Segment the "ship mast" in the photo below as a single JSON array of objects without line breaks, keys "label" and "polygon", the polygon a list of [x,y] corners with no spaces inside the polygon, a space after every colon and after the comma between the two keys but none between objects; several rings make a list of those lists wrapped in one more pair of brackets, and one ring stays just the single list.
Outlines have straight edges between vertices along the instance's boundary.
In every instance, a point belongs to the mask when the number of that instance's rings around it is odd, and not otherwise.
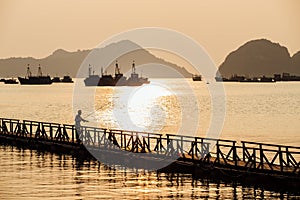
[{"label": "ship mast", "polygon": [[89,69],[88,67],[89,72],[89,76],[91,76],[91,65],[89,63]]},{"label": "ship mast", "polygon": [[[89,69],[88,67],[89,73],[89,78],[92,74],[93,76],[95,71],[94,70],[91,66],[91,64],[89,64]],[[92,70],[92,68],[93,69],[93,73]]]},{"label": "ship mast", "polygon": [[38,72],[37,76],[42,76],[42,73],[41,68],[39,63]]},{"label": "ship mast", "polygon": [[32,76],[32,74],[30,70],[30,66],[29,68],[30,65],[28,63],[27,67],[28,65],[27,70],[27,74],[26,75],[28,78]]},{"label": "ship mast", "polygon": [[115,75],[120,74],[120,69],[118,65],[118,61],[116,59],[115,70]]},{"label": "ship mast", "polygon": [[136,72],[135,63],[133,59],[132,68],[132,73],[135,74]]}]

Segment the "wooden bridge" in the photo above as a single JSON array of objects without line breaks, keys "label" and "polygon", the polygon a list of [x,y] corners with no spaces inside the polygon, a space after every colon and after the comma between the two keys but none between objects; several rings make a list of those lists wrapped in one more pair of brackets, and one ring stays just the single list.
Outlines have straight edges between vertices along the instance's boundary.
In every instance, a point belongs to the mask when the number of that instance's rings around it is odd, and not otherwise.
[{"label": "wooden bridge", "polygon": [[0,118],[0,141],[19,145],[30,148],[35,148],[52,151],[70,153],[76,155],[81,155],[85,156],[91,154],[101,161],[108,156],[116,158],[115,160],[109,158],[106,160],[120,161],[116,164],[128,164],[132,163],[129,159],[134,159],[135,165],[140,158],[143,164],[155,161],[157,163],[168,163],[168,166],[161,165],[165,171],[173,172],[177,171],[191,173],[198,177],[206,176],[218,179],[224,179],[236,180],[247,184],[256,183],[263,183],[280,184],[282,188],[299,190],[300,186],[300,147],[270,144],[242,141],[239,142],[230,140],[185,136],[168,134],[165,135],[154,133],[99,128],[83,126],[78,130],[72,125],[24,120]]}]

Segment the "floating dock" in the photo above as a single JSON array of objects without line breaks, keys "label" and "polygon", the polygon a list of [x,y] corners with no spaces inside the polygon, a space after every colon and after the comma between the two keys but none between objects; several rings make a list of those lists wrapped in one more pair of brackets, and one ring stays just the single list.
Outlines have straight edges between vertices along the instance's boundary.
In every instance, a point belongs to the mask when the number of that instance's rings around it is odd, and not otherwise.
[{"label": "floating dock", "polygon": [[74,125],[13,119],[0,118],[0,142],[32,149],[44,150],[56,153],[64,153],[85,158],[90,157],[94,157],[105,164],[120,165],[136,168],[153,169],[164,172],[171,173],[189,173],[199,178],[207,178],[231,182],[238,182],[245,185],[251,185],[285,191],[299,192],[300,184],[300,147],[270,144],[242,141],[239,142],[230,140],[185,136],[181,135],[163,134],[110,129],[83,126],[77,131]]}]

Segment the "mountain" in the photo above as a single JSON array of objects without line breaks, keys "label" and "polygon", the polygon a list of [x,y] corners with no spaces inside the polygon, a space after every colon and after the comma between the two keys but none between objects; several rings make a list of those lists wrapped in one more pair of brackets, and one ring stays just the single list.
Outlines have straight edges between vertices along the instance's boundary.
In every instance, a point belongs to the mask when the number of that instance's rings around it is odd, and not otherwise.
[{"label": "mountain", "polygon": [[291,59],[292,59],[291,62],[292,66],[294,71],[298,71],[299,76],[300,74],[299,75],[300,67],[300,51],[299,51],[293,55]]},{"label": "mountain", "polygon": [[220,65],[219,70],[220,74],[224,77],[229,77],[233,74],[244,75],[249,75],[249,77],[266,75],[273,76],[273,74],[278,73],[288,72],[292,74],[296,74],[300,75],[300,54],[299,52],[292,57],[290,55],[287,48],[277,43],[274,43],[266,39],[260,39],[256,40],[253,40],[246,43],[228,55],[223,63]]},{"label": "mountain", "polygon": [[[6,59],[0,59],[0,77],[10,77],[25,76],[26,72],[27,64],[30,64],[32,73],[36,74],[38,65],[42,65],[42,70],[44,74],[48,74],[52,76],[62,76],[67,74],[73,77],[75,77],[81,64],[83,63],[87,65],[90,64],[96,68],[95,73],[100,74],[99,68],[105,66],[109,66],[106,71],[113,74],[114,70],[115,60],[114,55],[122,55],[117,58],[119,66],[121,67],[121,72],[126,73],[131,72],[131,66],[134,59],[135,62],[138,74],[139,73],[143,72],[143,76],[146,76],[150,78],[175,78],[181,76],[189,78],[193,76],[186,69],[177,65],[166,61],[153,55],[145,49],[143,49],[138,45],[128,40],[124,40],[116,43],[112,43],[102,48],[98,48],[91,50],[79,50],[75,52],[69,52],[62,49],[57,50],[47,57],[40,59],[36,59],[31,57],[23,58],[18,58],[14,57]],[[88,75],[88,70],[82,74],[83,77]],[[131,50],[135,50],[123,55],[121,53]],[[108,62],[110,58],[114,60],[112,62]],[[92,63],[85,63],[88,59]],[[143,65],[142,69],[138,68]]]}]

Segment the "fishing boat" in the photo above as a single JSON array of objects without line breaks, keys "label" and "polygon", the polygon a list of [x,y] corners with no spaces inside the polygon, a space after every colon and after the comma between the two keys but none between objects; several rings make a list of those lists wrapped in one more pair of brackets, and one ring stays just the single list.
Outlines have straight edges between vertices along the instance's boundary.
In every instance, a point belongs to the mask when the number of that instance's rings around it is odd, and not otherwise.
[{"label": "fishing boat", "polygon": [[127,78],[120,72],[120,68],[117,61],[116,60],[115,69],[115,74],[114,78],[111,74],[107,74],[107,71],[103,72],[103,68],[101,68],[101,78],[99,75],[95,75],[94,72],[90,66],[89,69],[89,75],[84,81],[85,85],[88,86],[125,86],[127,83]]},{"label": "fishing boat", "polygon": [[70,76],[67,75],[65,76],[61,79],[61,82],[66,83],[73,83],[74,82]]},{"label": "fishing boat", "polygon": [[13,78],[9,79],[4,79],[4,84],[18,84],[17,80]]},{"label": "fishing boat", "polygon": [[260,78],[260,82],[268,82],[272,83],[276,82],[272,77],[268,77],[264,76]]},{"label": "fishing boat", "polygon": [[93,70],[93,74],[92,72],[92,69],[90,65],[89,66],[89,70],[88,68],[89,72],[88,71],[89,76],[88,77],[84,79],[85,86],[97,86],[100,80],[100,76],[99,75],[95,75]]},{"label": "fishing boat", "polygon": [[36,76],[33,76],[30,70],[29,64],[27,68],[27,73],[26,77],[18,77],[18,79],[21,85],[43,85],[52,84],[52,83],[51,79],[49,75],[45,76],[42,73],[42,71],[40,66],[39,64],[38,71],[38,72]]},{"label": "fishing boat", "polygon": [[150,82],[147,78],[143,77],[139,77],[139,76],[136,72],[135,64],[133,60],[132,68],[132,72],[131,75],[128,79],[120,72],[120,68],[117,61],[116,60],[115,69],[115,75],[114,77],[106,72],[106,70],[103,74],[103,69],[101,69],[101,78],[99,75],[95,75],[94,72],[90,66],[89,69],[89,75],[84,81],[85,85],[88,86],[140,86],[143,84],[149,84]]},{"label": "fishing boat", "polygon": [[60,77],[56,76],[57,77],[53,77],[51,81],[53,82],[51,83],[57,83],[61,82]]},{"label": "fishing boat", "polygon": [[133,60],[132,67],[132,72],[130,77],[127,81],[127,86],[140,86],[144,84],[148,84],[151,82],[146,78],[141,76],[140,78],[138,73],[136,73],[136,69],[134,61]]},{"label": "fishing boat", "polygon": [[233,75],[229,78],[219,77],[221,76],[215,77],[215,80],[218,82],[232,82],[249,83],[265,83],[263,82],[275,83],[277,78],[267,77],[264,75],[261,77],[246,78],[245,76],[235,75],[237,74]]},{"label": "fishing boat", "polygon": [[200,75],[193,75],[192,77],[193,81],[201,81],[202,80],[202,76]]}]

